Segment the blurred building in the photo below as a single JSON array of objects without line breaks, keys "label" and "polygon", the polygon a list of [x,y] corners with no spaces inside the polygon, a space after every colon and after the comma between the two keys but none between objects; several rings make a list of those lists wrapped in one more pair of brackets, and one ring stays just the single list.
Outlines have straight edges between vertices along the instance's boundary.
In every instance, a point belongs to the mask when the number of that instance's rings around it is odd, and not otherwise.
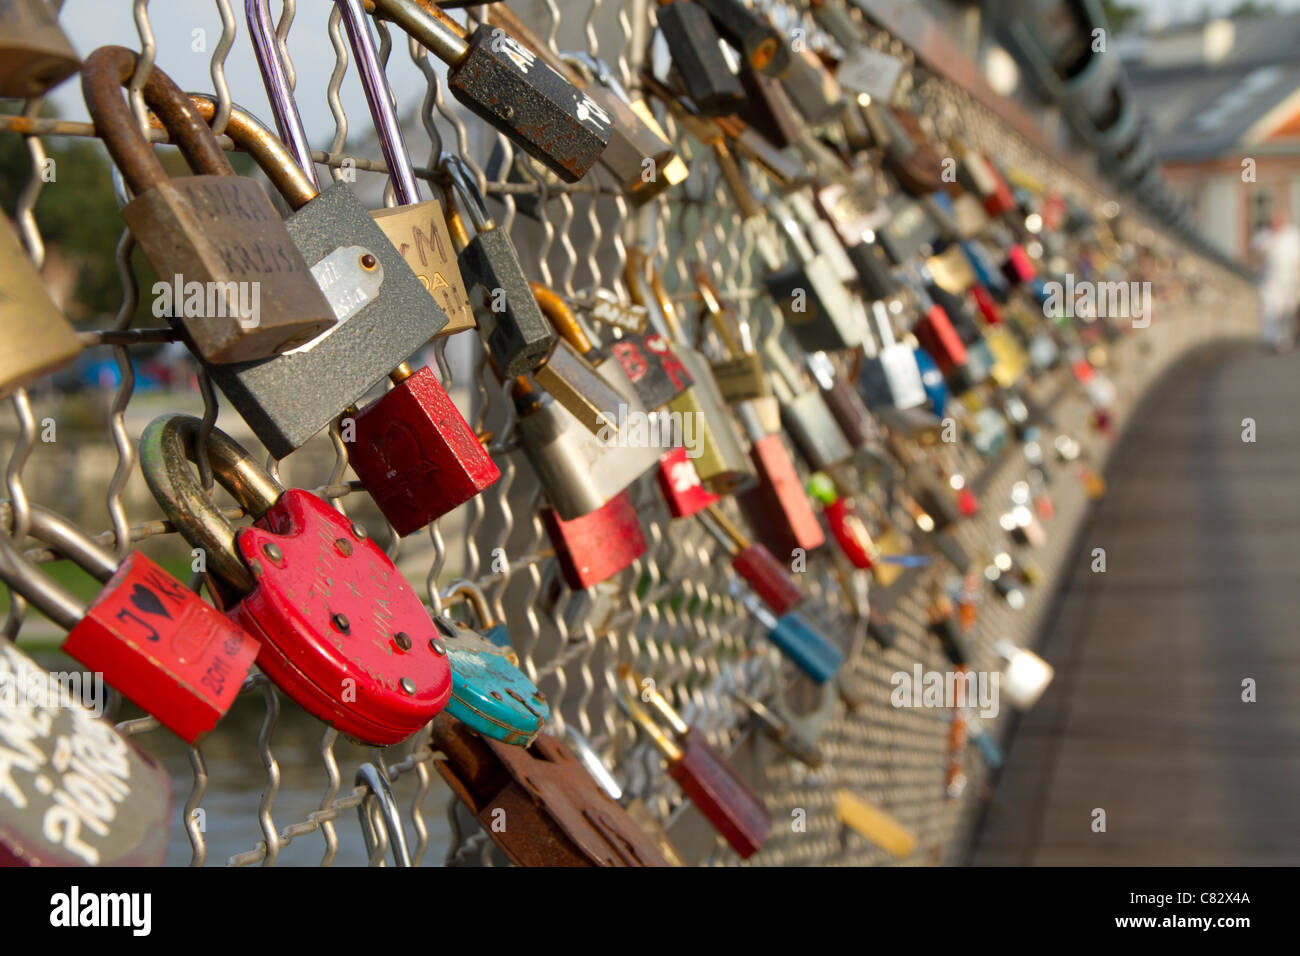
[{"label": "blurred building", "polygon": [[1156,152],[1170,187],[1192,201],[1196,221],[1206,238],[1230,255],[1248,258],[1251,237],[1279,211],[1293,224],[1300,224],[1300,62],[1295,52],[1300,45],[1300,15],[1221,19],[1167,28],[1157,33],[1126,37],[1119,51],[1132,86],[1150,121]]}]

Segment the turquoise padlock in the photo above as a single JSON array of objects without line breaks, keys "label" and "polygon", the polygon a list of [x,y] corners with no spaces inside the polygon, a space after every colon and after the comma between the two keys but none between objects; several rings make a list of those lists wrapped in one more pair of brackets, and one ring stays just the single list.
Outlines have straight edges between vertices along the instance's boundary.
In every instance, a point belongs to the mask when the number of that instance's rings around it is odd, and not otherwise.
[{"label": "turquoise padlock", "polygon": [[768,638],[776,645],[783,654],[816,683],[821,684],[832,678],[844,662],[844,653],[793,610],[778,618],[751,594],[745,594],[741,600],[766,629]]},{"label": "turquoise padlock", "polygon": [[[448,595],[463,594],[486,632],[481,632],[463,622],[435,616],[435,624],[444,638],[440,645],[445,649],[452,673],[452,694],[445,711],[481,734],[504,743],[526,747],[532,743],[550,716],[545,697],[519,668],[519,662],[502,625],[492,622],[488,603],[481,590],[470,582],[460,581],[449,588]],[[496,639],[488,638],[495,631]]]}]

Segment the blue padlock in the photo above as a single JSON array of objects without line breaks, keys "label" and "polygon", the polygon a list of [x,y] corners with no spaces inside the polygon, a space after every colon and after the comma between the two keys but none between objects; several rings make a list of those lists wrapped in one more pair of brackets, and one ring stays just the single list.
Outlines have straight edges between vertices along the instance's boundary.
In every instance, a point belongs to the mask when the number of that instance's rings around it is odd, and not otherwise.
[{"label": "blue padlock", "polygon": [[767,636],[785,656],[816,683],[821,684],[832,678],[844,662],[844,654],[816,630],[796,612],[789,612],[778,619],[751,594],[746,594],[742,599],[747,607],[767,630]]},{"label": "blue padlock", "polygon": [[944,376],[930,355],[921,348],[915,348],[915,352],[917,364],[921,372],[921,380],[931,411],[937,416],[942,418],[948,397],[948,392]]},{"label": "blue padlock", "polygon": [[529,746],[548,720],[550,712],[545,697],[519,668],[518,657],[510,646],[502,624],[493,625],[485,596],[472,583],[461,581],[448,588],[448,595],[462,593],[489,633],[500,631],[494,640],[463,622],[435,616],[434,622],[443,638],[440,644],[445,651],[452,671],[452,695],[444,710],[484,736],[512,745]]},{"label": "blue padlock", "polygon": [[1009,296],[1009,284],[988,252],[980,243],[967,239],[960,244],[968,261],[980,284],[984,286],[997,301],[1006,302]]},{"label": "blue padlock", "polygon": [[1003,753],[1001,748],[994,738],[973,715],[969,715],[967,721],[967,728],[968,738],[976,744],[986,765],[991,769],[996,769],[1003,764]]}]

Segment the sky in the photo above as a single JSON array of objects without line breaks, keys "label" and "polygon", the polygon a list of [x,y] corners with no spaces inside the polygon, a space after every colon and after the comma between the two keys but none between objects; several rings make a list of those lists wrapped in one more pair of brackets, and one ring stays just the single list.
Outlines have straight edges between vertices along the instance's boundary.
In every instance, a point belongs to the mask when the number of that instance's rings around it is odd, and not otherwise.
[{"label": "sky", "polygon": [[[213,0],[153,0],[147,8],[158,47],[157,64],[185,90],[211,93],[215,87],[209,72],[210,56],[221,35],[221,21]],[[324,150],[329,144],[335,131],[325,92],[336,59],[326,30],[331,4],[325,0],[299,0],[288,47],[297,74],[298,104],[312,147]],[[141,46],[131,14],[131,0],[65,0],[61,20],[77,51],[84,56],[99,46],[114,44],[138,50]],[[226,61],[226,75],[234,100],[270,127],[274,125],[248,35],[243,0],[229,0],[238,24],[235,39]],[[388,74],[404,118],[411,116],[419,106],[425,91],[425,82],[408,57],[405,35],[394,29],[394,44]],[[371,124],[354,66],[350,66],[340,94],[346,114],[353,119],[348,142],[354,145],[364,140]],[[51,96],[66,119],[88,119],[78,79],[74,75]],[[417,165],[422,165],[428,157],[428,140],[409,143]],[[270,0],[272,20],[279,19],[279,0]],[[206,39],[206,52],[194,52],[195,44]],[[196,41],[195,30],[207,32]]]}]

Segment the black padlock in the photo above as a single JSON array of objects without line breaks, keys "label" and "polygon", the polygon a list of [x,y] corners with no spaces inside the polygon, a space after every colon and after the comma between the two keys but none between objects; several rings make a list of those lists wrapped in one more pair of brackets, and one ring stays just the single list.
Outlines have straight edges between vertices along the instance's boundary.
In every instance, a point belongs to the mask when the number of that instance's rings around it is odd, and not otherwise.
[{"label": "black padlock", "polygon": [[744,100],[744,90],[737,75],[728,64],[721,37],[707,11],[688,0],[674,0],[662,3],[657,12],[659,28],[671,54],[672,62],[689,97],[703,115],[716,116],[735,112]]},{"label": "black padlock", "polygon": [[699,4],[712,16],[714,23],[725,38],[743,54],[746,64],[751,68],[769,76],[780,76],[788,68],[791,57],[789,47],[785,44],[781,35],[758,11],[739,0],[698,0]]}]

